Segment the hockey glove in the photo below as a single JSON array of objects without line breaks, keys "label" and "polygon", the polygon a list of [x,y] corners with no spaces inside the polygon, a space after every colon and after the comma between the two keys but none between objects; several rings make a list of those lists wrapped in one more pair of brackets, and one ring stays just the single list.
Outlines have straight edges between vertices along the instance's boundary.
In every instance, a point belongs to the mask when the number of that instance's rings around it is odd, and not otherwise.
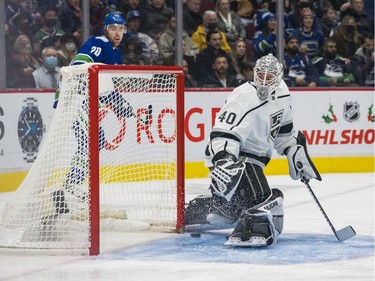
[{"label": "hockey glove", "polygon": [[297,137],[297,144],[289,149],[287,153],[288,162],[289,166],[289,170],[291,178],[295,180],[301,179],[302,180],[309,180],[314,178],[320,181],[322,180],[320,175],[309,156],[307,150],[306,143],[306,139],[300,131]]},{"label": "hockey glove", "polygon": [[216,161],[210,175],[212,179],[211,187],[213,192],[217,195],[224,198],[229,202],[234,194],[239,184],[246,167],[245,163],[241,161],[237,161],[236,157],[232,154],[226,153],[223,157]]}]

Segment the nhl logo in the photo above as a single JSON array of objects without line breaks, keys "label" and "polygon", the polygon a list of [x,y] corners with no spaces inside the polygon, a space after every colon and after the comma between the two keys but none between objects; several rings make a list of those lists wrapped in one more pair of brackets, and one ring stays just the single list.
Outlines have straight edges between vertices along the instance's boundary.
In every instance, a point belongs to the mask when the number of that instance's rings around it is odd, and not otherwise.
[{"label": "nhl logo", "polygon": [[344,119],[349,122],[352,122],[358,120],[360,116],[359,108],[359,104],[356,102],[348,102],[344,104]]}]

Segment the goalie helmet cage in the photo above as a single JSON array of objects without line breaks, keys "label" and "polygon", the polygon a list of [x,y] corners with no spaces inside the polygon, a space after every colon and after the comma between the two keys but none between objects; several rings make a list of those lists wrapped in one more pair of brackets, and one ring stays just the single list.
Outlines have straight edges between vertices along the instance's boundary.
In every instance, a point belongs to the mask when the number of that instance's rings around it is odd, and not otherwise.
[{"label": "goalie helmet cage", "polygon": [[128,66],[93,64],[64,67],[61,71],[62,77],[59,100],[52,123],[38,157],[21,185],[6,204],[0,220],[0,247],[67,250],[73,252],[80,251],[96,256],[100,251],[100,230],[113,230],[132,231],[152,226],[159,227],[163,230],[182,232],[184,225],[184,81],[182,69],[178,67],[156,66]]}]

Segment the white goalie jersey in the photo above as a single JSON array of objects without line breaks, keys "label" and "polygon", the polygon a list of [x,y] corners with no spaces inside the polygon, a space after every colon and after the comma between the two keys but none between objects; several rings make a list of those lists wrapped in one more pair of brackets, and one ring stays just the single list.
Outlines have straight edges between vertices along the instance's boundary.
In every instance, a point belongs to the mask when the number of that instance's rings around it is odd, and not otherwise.
[{"label": "white goalie jersey", "polygon": [[250,82],[245,83],[234,89],[227,99],[216,118],[214,127],[210,135],[210,141],[206,149],[206,164],[209,168],[213,166],[212,159],[218,152],[224,151],[233,154],[240,160],[257,164],[263,167],[270,161],[274,148],[280,155],[284,155],[284,150],[290,146],[295,146],[296,140],[294,137],[293,118],[290,93],[288,88],[284,81],[281,81],[274,94],[266,100],[259,99],[254,85]]}]

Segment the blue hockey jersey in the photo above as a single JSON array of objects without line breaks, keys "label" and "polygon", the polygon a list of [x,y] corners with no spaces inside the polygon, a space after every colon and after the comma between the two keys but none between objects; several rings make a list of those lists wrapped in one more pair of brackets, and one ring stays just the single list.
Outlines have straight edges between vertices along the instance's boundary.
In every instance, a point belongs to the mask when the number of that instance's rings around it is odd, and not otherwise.
[{"label": "blue hockey jersey", "polygon": [[76,65],[86,63],[101,63],[114,65],[115,64],[123,64],[122,56],[120,51],[118,48],[114,48],[109,40],[104,36],[100,36],[94,37],[94,36],[89,38],[79,50],[77,54],[71,63],[71,65]]}]

